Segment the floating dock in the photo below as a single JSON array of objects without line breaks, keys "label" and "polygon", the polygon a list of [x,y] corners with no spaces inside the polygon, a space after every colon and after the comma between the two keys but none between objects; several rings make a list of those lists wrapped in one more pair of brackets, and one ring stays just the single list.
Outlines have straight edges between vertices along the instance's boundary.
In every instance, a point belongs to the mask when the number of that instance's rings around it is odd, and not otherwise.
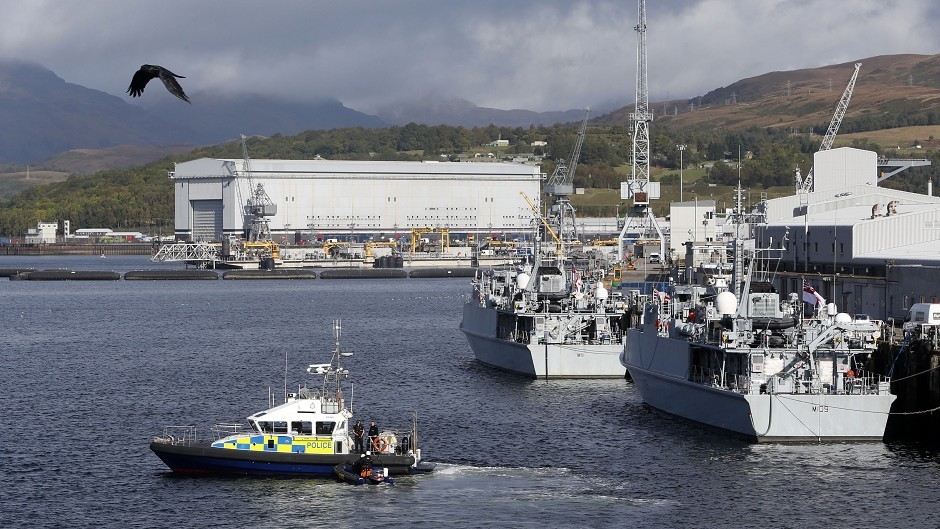
[{"label": "floating dock", "polygon": [[119,280],[121,277],[120,273],[108,271],[84,271],[62,270],[43,270],[24,272],[9,276],[11,280],[48,281],[78,281],[101,280]]},{"label": "floating dock", "polygon": [[411,270],[409,274],[410,278],[436,278],[459,277],[474,277],[478,269],[467,267],[433,267],[429,268],[420,268]]},{"label": "floating dock", "polygon": [[315,279],[317,276],[315,271],[300,269],[276,269],[270,270],[260,269],[258,270],[230,270],[223,273],[222,279],[227,280],[245,280],[294,279]]},{"label": "floating dock", "polygon": [[124,275],[124,280],[219,280],[219,274],[210,270],[190,270],[143,270],[126,272]]},{"label": "floating dock", "polygon": [[21,273],[27,273],[36,271],[32,268],[4,268],[0,270],[0,277],[7,277],[11,279]]},{"label": "floating dock", "polygon": [[362,269],[337,269],[325,270],[320,273],[320,279],[361,279],[366,278],[370,279],[407,278],[409,273],[401,269],[373,269],[366,268]]}]

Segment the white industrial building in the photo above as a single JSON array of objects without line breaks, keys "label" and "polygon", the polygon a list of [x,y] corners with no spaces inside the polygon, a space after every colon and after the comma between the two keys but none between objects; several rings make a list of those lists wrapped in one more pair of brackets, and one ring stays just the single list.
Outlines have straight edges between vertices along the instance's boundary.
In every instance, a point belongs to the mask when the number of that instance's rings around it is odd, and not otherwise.
[{"label": "white industrial building", "polygon": [[58,228],[58,222],[47,222],[39,221],[35,229],[28,229],[25,238],[25,242],[28,244],[50,244],[56,242],[56,236]]},{"label": "white industrial building", "polygon": [[765,204],[766,225],[757,229],[758,245],[782,249],[782,258],[778,269],[783,292],[801,291],[803,279],[846,312],[870,314],[878,318],[903,318],[912,303],[936,300],[940,295],[940,198],[925,194],[899,191],[878,186],[877,153],[849,148],[838,148],[815,153],[813,188],[811,192],[769,200]]},{"label": "white industrial building", "polygon": [[342,235],[404,234],[413,228],[448,229],[453,233],[491,233],[504,234],[531,231],[533,212],[521,193],[525,193],[532,201],[538,201],[542,176],[539,166],[511,163],[487,163],[360,161],[251,159],[248,171],[244,160],[203,158],[178,164],[170,174],[175,190],[175,227],[178,240],[213,241],[245,234],[250,221],[244,208],[251,190],[260,184],[277,208],[269,219],[271,233],[280,236],[307,238],[329,234]]}]

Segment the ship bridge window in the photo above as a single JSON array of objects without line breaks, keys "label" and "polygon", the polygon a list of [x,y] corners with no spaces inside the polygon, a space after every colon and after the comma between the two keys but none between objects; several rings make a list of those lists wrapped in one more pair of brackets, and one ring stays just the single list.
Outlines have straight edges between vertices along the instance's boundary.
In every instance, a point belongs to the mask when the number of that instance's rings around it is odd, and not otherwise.
[{"label": "ship bridge window", "polygon": [[286,421],[257,421],[257,430],[263,433],[287,433],[287,427],[288,425]]},{"label": "ship bridge window", "polygon": [[313,431],[312,422],[308,421],[291,421],[291,433],[303,435],[311,435]]},{"label": "ship bridge window", "polygon": [[316,435],[327,435],[332,434],[336,423],[332,421],[316,421]]}]

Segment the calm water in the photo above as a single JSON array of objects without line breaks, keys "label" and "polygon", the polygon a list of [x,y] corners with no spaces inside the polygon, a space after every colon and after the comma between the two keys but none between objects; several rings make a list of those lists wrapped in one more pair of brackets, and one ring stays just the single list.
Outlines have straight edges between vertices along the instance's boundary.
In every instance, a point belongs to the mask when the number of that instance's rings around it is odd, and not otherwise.
[{"label": "calm water", "polygon": [[[626,381],[529,381],[477,366],[458,326],[466,279],[402,280],[25,282],[0,280],[2,378],[0,400],[7,422],[0,431],[0,526],[7,527],[443,527],[778,527],[939,526],[940,454],[904,444],[750,445],[647,410]],[[353,404],[358,419],[376,418],[380,426],[406,426],[412,410],[419,412],[419,432],[427,460],[439,463],[434,475],[400,478],[393,487],[353,487],[328,480],[173,477],[146,445],[167,424],[193,424],[205,431],[214,422],[238,420],[265,407],[269,388],[282,396],[286,358],[289,386],[296,387],[307,364],[329,361],[334,317],[343,320],[343,347],[356,353],[347,363],[355,383]],[[0,268],[19,266],[124,271],[156,267],[144,258],[131,256],[102,259],[84,257],[0,258]]]}]

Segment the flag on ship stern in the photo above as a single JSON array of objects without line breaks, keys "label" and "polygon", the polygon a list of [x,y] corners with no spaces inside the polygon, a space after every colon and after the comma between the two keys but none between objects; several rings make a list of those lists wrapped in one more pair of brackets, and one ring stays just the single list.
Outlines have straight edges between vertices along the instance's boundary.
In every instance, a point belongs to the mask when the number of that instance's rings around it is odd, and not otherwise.
[{"label": "flag on ship stern", "polygon": [[817,307],[826,303],[825,298],[812,288],[808,282],[804,280],[803,285],[803,301],[805,302],[815,304],[813,305]]}]

